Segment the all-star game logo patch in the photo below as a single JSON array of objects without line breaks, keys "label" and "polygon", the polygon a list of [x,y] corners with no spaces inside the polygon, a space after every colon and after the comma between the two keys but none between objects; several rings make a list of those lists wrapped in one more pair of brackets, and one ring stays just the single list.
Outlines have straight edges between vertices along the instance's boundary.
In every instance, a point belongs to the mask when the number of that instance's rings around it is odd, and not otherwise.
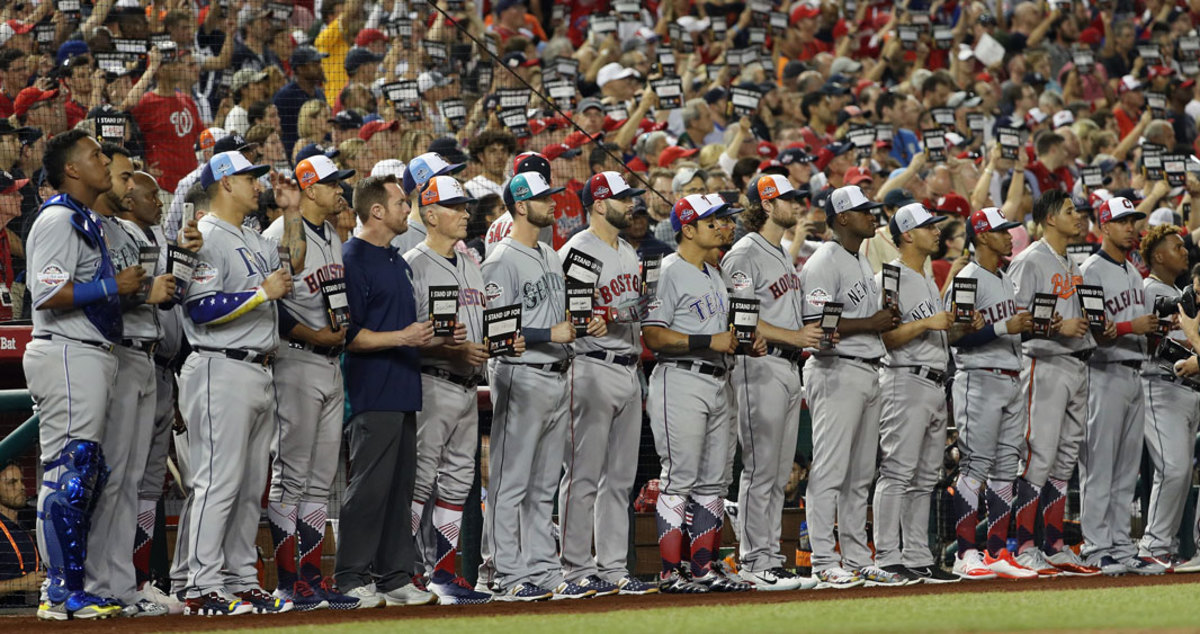
[{"label": "all-star game logo patch", "polygon": [[824,289],[816,288],[809,293],[806,298],[809,304],[818,308],[823,308],[826,303],[832,300],[832,298]]},{"label": "all-star game logo patch", "polygon": [[489,302],[498,300],[501,296],[503,292],[503,287],[494,282],[490,282],[485,285],[484,293]]},{"label": "all-star game logo patch", "polygon": [[60,285],[68,281],[70,276],[66,271],[56,264],[47,264],[37,275],[37,279],[41,284],[52,287]]},{"label": "all-star game logo patch", "polygon": [[736,271],[731,276],[732,287],[734,291],[740,291],[745,290],[751,287],[752,281],[748,275],[741,271]]},{"label": "all-star game logo patch", "polygon": [[217,269],[207,262],[200,262],[193,271],[192,282],[201,284],[209,282],[216,278],[218,274]]}]

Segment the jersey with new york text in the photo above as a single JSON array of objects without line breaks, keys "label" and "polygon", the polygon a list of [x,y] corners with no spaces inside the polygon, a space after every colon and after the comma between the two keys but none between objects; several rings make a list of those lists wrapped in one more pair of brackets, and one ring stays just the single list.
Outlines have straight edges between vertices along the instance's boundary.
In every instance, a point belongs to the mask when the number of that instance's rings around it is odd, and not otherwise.
[{"label": "jersey with new york text", "polygon": [[[806,294],[802,312],[806,322],[820,320],[826,302],[839,302],[843,304],[842,319],[869,318],[881,309],[882,297],[867,258],[859,253],[851,253],[838,242],[827,242],[818,249],[805,265],[800,274],[800,283]],[[837,345],[827,350],[813,350],[816,356],[835,356],[842,355],[873,359],[884,357],[885,349],[879,333],[860,333],[842,337]]]},{"label": "jersey with new york text", "polygon": [[[921,320],[943,311],[939,292],[933,278],[910,268],[898,258],[890,262],[899,268],[898,301],[902,324]],[[948,355],[946,331],[928,330],[902,346],[888,350],[885,362],[891,367],[922,366],[941,371],[946,371]],[[882,285],[882,272],[875,276],[876,284]]]}]

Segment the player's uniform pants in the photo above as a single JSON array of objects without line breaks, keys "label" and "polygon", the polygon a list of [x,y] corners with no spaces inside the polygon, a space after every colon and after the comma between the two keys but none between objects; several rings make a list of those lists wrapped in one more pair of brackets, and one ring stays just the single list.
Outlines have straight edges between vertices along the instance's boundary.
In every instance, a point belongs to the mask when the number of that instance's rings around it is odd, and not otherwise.
[{"label": "player's uniform pants", "polygon": [[138,497],[142,500],[156,501],[161,497],[167,471],[167,459],[173,434],[175,411],[175,395],[174,374],[165,361],[156,360],[154,368],[155,393],[154,422],[149,451],[141,482],[138,487]]},{"label": "player's uniform pants", "polygon": [[784,489],[790,477],[795,454],[803,394],[800,370],[797,363],[775,356],[756,358],[743,355],[737,357],[731,379],[737,409],[738,437],[742,450],[743,470],[740,477],[738,507],[741,528],[739,561],[749,571],[761,572],[780,566],[785,562],[780,546]]},{"label": "player's uniform pants", "polygon": [[873,512],[876,561],[880,567],[901,564],[913,568],[934,565],[934,559],[928,543],[928,529],[931,500],[945,448],[947,416],[944,386],[926,377],[913,374],[908,367],[882,369],[879,380],[882,394],[882,404],[879,434],[882,457],[874,495]]},{"label": "player's uniform pants", "polygon": [[725,471],[731,438],[732,414],[727,380],[679,368],[672,361],[662,361],[654,368],[649,381],[649,392],[646,406],[662,469],[660,477],[660,495],[699,496],[722,496],[727,486]]},{"label": "player's uniform pants", "polygon": [[188,428],[188,441],[193,478],[193,496],[189,520],[188,566],[188,596],[193,597],[223,588],[231,592],[239,592],[258,587],[256,538],[262,511],[261,498],[267,479],[276,401],[270,367],[227,358],[219,353],[196,351],[189,356],[180,373],[179,384],[181,410]]},{"label": "player's uniform pants", "polygon": [[1200,426],[1200,393],[1180,384],[1156,377],[1146,377],[1142,379],[1144,399],[1144,439],[1154,467],[1154,473],[1145,531],[1139,545],[1140,554],[1158,557],[1179,553],[1177,534],[1191,487],[1193,458],[1197,431]]},{"label": "player's uniform pants", "polygon": [[560,373],[524,365],[496,361],[489,366],[493,416],[490,440],[490,484],[484,517],[481,577],[506,590],[525,581],[552,590],[564,581],[553,532],[552,515],[561,469],[572,394],[568,371]]},{"label": "player's uniform pants", "polygon": [[116,598],[128,604],[135,602],[137,586],[132,556],[135,544],[138,494],[150,449],[156,403],[155,369],[150,352],[119,345],[113,349],[117,359],[116,382],[110,395],[107,419],[100,443],[111,471],[106,485],[98,500],[90,529],[85,589],[96,596]]},{"label": "player's uniform pants", "polygon": [[1078,459],[1088,413],[1087,366],[1082,360],[1069,355],[1054,355],[1034,358],[1026,356],[1021,375],[1028,407],[1023,477],[1036,489],[1040,489],[1050,477],[1063,481],[1070,480]]},{"label": "player's uniform pants", "polygon": [[[110,394],[116,380],[118,360],[111,346],[97,346],[54,336],[53,340],[34,339],[27,345],[22,362],[28,388],[39,413],[39,433],[40,459],[43,465],[57,460],[71,440],[86,440],[100,443],[103,436]],[[37,533],[39,553],[49,553],[44,532],[52,529],[41,520],[46,497],[56,489],[43,485],[39,487]],[[43,472],[43,482],[58,483],[63,467],[57,467]]]},{"label": "player's uniform pants", "polygon": [[[866,512],[868,492],[874,478],[876,453],[878,445],[881,397],[877,371],[872,365],[854,360],[813,356],[807,362],[803,373],[807,399],[812,415],[813,437],[813,456],[806,498],[806,514],[812,548],[812,570],[816,572],[838,567],[843,561],[847,569],[858,569],[872,564],[872,554],[866,542]],[[836,550],[835,523],[840,544],[840,555]]]},{"label": "player's uniform pants", "polygon": [[1026,399],[1019,377],[987,369],[969,369],[957,371],[951,388],[955,424],[959,432],[958,444],[961,455],[959,466],[961,474],[984,483],[990,478],[998,482],[1011,482],[1017,477],[1027,421]]},{"label": "player's uniform pants", "polygon": [[1080,555],[1093,566],[1105,555],[1113,556],[1118,562],[1137,555],[1137,548],[1130,535],[1130,513],[1141,461],[1145,420],[1139,361],[1132,367],[1118,363],[1090,364],[1088,368],[1088,416],[1083,447],[1080,455],[1081,505],[1081,524],[1084,540]]},{"label": "player's uniform pants", "polygon": [[635,475],[642,413],[641,392],[636,365],[623,365],[578,355],[571,371],[571,414],[566,434],[563,477],[559,487],[559,507],[563,574],[568,581],[577,582],[595,573],[612,583],[628,574],[627,565],[629,522],[628,509]]},{"label": "player's uniform pants", "polygon": [[325,504],[328,500],[330,487],[336,473],[343,426],[344,406],[343,381],[339,358],[320,355],[313,352],[282,345],[273,372],[277,400],[275,408],[277,429],[272,454],[270,501],[296,505],[302,500]]}]

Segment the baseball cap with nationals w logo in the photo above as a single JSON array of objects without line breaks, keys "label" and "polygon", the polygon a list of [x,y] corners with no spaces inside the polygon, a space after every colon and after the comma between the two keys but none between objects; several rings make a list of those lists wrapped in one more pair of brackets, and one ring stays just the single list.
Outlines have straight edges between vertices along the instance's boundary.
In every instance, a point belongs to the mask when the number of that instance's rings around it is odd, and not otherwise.
[{"label": "baseball cap with nationals w logo", "polygon": [[239,151],[229,151],[217,154],[208,162],[202,170],[200,178],[201,187],[207,188],[226,177],[237,175],[248,174],[257,178],[269,172],[271,168],[267,165],[253,165]]},{"label": "baseball cap with nationals w logo", "polygon": [[306,189],[314,184],[333,184],[351,177],[355,174],[355,170],[339,170],[330,158],[323,154],[318,154],[301,160],[297,165],[295,175],[301,189]]},{"label": "baseball cap with nationals w logo", "polygon": [[450,176],[435,176],[425,183],[421,190],[420,201],[421,206],[434,205],[451,206],[468,203],[473,200],[464,190],[458,180]]},{"label": "baseball cap with nationals w logo", "polygon": [[630,187],[626,180],[616,171],[605,171],[593,175],[582,190],[581,195],[582,201],[585,207],[590,207],[597,201],[608,199],[625,199],[634,197],[645,193],[645,189],[637,189]]}]

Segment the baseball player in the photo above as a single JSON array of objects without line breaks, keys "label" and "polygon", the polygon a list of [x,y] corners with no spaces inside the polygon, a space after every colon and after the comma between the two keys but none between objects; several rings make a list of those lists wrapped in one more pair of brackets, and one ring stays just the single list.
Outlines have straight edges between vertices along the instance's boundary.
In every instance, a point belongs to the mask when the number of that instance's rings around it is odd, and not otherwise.
[{"label": "baseball player", "polygon": [[[905,585],[908,579],[875,566],[865,536],[867,495],[873,476],[878,443],[881,393],[877,372],[885,350],[880,334],[894,328],[901,318],[895,309],[881,307],[881,294],[867,260],[859,251],[861,241],[874,235],[876,222],[872,211],[881,205],[870,201],[857,186],[846,186],[832,191],[826,204],[827,221],[839,240],[823,244],[801,270],[800,281],[805,294],[803,313],[806,322],[820,321],[827,302],[839,302],[843,307],[837,328],[842,340],[827,349],[815,348],[804,369],[806,395],[812,415],[814,453],[806,499],[807,519],[812,547],[812,568],[821,588],[848,588],[865,584],[894,586]],[[840,539],[840,553],[835,550],[835,521]]]},{"label": "baseball player", "polygon": [[[295,269],[300,284],[279,303],[280,329],[287,341],[280,348],[273,372],[278,426],[273,454],[271,484],[267,507],[279,580],[274,596],[292,601],[298,611],[326,607],[337,610],[358,608],[360,600],[337,592],[333,579],[321,575],[321,558],[330,486],[337,471],[344,405],[340,359],[346,332],[332,317],[329,307],[344,297],[344,289],[328,292],[327,284],[345,279],[340,240],[332,222],[342,198],[341,181],[354,176],[354,170],[339,170],[327,156],[320,154],[301,160],[294,173],[301,191],[299,213],[306,245],[302,268]],[[293,219],[281,215],[261,235],[271,241],[284,242],[285,224]]]},{"label": "baseball player", "polygon": [[234,615],[252,612],[275,613],[292,610],[293,602],[267,594],[258,586],[256,536],[267,475],[276,399],[272,381],[272,366],[278,342],[278,317],[274,302],[292,290],[291,275],[281,267],[276,244],[241,226],[244,216],[257,208],[258,179],[270,166],[251,164],[237,151],[214,155],[200,181],[211,196],[211,211],[197,223],[205,241],[186,292],[184,331],[193,348],[179,375],[180,409],[189,430],[190,463],[193,469],[193,501],[189,519],[188,574],[185,615]]},{"label": "baseball player", "polygon": [[739,538],[740,577],[760,590],[790,590],[815,586],[815,580],[798,576],[782,568],[785,558],[780,550],[784,488],[790,476],[795,453],[803,395],[800,368],[803,348],[816,346],[821,336],[819,324],[803,325],[801,304],[804,299],[795,267],[780,245],[784,232],[795,225],[801,209],[799,194],[782,175],[762,175],[749,184],[746,194],[749,204],[740,221],[748,232],[721,260],[721,273],[731,297],[759,299],[759,330],[767,343],[767,356],[756,358],[742,354],[735,358],[731,381],[736,398],[738,439],[741,443],[744,466],[739,487],[738,511],[742,529]]},{"label": "baseball player", "polygon": [[1103,240],[1100,250],[1086,259],[1081,268],[1086,284],[1103,288],[1106,331],[1088,364],[1088,415],[1080,461],[1081,524],[1084,540],[1081,554],[1087,563],[1108,575],[1166,573],[1166,567],[1150,557],[1138,557],[1138,548],[1130,536],[1129,505],[1134,496],[1141,459],[1145,420],[1141,370],[1147,351],[1146,334],[1158,329],[1158,318],[1145,303],[1144,285],[1140,272],[1126,260],[1139,235],[1135,222],[1145,218],[1126,197],[1114,197],[1098,205],[1097,218]]},{"label": "baseball player", "polygon": [[[117,361],[116,381],[110,394],[107,416],[101,441],[110,469],[109,477],[93,516],[89,542],[90,557],[85,587],[92,594],[115,598],[127,607],[127,614],[134,616],[158,616],[168,614],[165,606],[139,597],[133,559],[138,493],[150,448],[156,401],[153,356],[160,334],[157,305],[175,297],[174,275],[163,274],[145,282],[147,287],[122,301],[123,329],[119,345],[114,348]],[[122,147],[107,143],[102,148],[108,159],[113,187],[96,199],[95,205],[114,265],[119,271],[140,266],[140,248],[152,246],[138,227],[116,218],[116,212],[129,207],[128,191],[135,171],[129,153]]]},{"label": "baseball player", "polygon": [[143,275],[140,265],[118,272],[110,255],[98,215],[90,208],[100,194],[112,188],[107,159],[97,142],[81,130],[71,130],[55,136],[47,144],[43,163],[47,182],[60,193],[43,203],[26,242],[33,313],[32,340],[27,347],[22,362],[27,384],[40,416],[39,441],[44,472],[39,494],[37,532],[39,551],[45,556],[47,580],[37,614],[40,619],[51,620],[106,618],[121,612],[122,605],[84,591],[89,524],[109,472],[101,445],[109,400],[117,372],[117,358],[113,350],[122,337],[121,298],[139,289]]},{"label": "baseball player", "polygon": [[421,206],[421,220],[427,238],[404,255],[413,271],[413,283],[418,321],[428,321],[431,313],[429,287],[457,287],[456,328],[461,329],[464,340],[458,343],[440,338],[440,344],[422,355],[422,410],[417,413],[417,462],[412,507],[412,526],[415,537],[429,501],[434,502],[429,521],[436,534],[431,561],[424,562],[429,574],[429,587],[441,605],[481,604],[491,601],[491,593],[477,592],[456,571],[455,564],[464,506],[472,484],[478,440],[478,407],[476,390],[488,355],[483,340],[484,285],[478,264],[453,250],[456,242],[466,236],[468,197],[457,180],[450,176],[435,176],[438,198]]},{"label": "baseball player", "polygon": [[[945,451],[947,418],[945,384],[947,378],[948,344],[968,331],[983,328],[982,316],[974,312],[971,324],[955,323],[954,315],[942,307],[941,295],[932,275],[925,274],[926,264],[939,247],[940,235],[937,225],[948,217],[932,215],[920,202],[901,206],[888,222],[892,241],[901,255],[890,263],[899,269],[895,300],[902,322],[894,329],[881,334],[887,352],[879,380],[882,393],[880,432],[881,459],[872,508],[877,566],[916,583],[947,583],[961,580],[938,566],[929,547],[928,530],[931,499]],[[883,272],[874,277],[877,284],[883,286]]]},{"label": "baseball player", "polygon": [[[1152,557],[1174,572],[1200,572],[1200,559],[1183,562],[1176,537],[1190,490],[1194,442],[1200,422],[1200,393],[1184,384],[1162,367],[1165,362],[1155,357],[1154,349],[1148,349],[1148,355],[1142,366],[1142,385],[1145,402],[1145,441],[1154,469],[1146,527],[1138,546],[1140,557]],[[1143,261],[1151,268],[1151,275],[1144,280],[1145,306],[1154,308],[1159,298],[1175,299],[1182,295],[1172,282],[1188,270],[1187,248],[1179,234],[1180,227],[1172,225],[1153,227],[1142,239],[1140,246]],[[1167,336],[1183,345],[1187,337],[1174,327]]]},{"label": "baseball player", "polygon": [[[726,355],[735,352],[738,343],[728,322],[728,292],[718,270],[704,260],[725,239],[715,223],[716,215],[736,212],[718,198],[694,194],[681,198],[672,208],[670,220],[678,238],[679,250],[663,259],[656,295],[642,324],[643,341],[660,359],[649,378],[649,394],[646,405],[662,468],[656,513],[662,569],[659,584],[661,592],[690,593],[748,590],[752,586],[728,577],[714,565],[724,519],[723,496],[727,489],[726,470],[733,425]],[[690,536],[690,567],[682,564],[683,531]],[[765,352],[765,340],[758,340],[759,351]]]},{"label": "baseball player", "polygon": [[[953,572],[964,579],[1036,579],[1037,573],[1017,564],[1007,545],[1012,503],[1027,415],[1020,379],[1021,364],[1020,335],[1031,331],[1032,317],[1028,311],[1018,311],[1013,283],[1000,265],[1012,252],[1012,236],[1008,231],[1021,225],[1007,220],[1000,208],[990,207],[975,211],[969,220],[967,231],[974,246],[975,260],[963,268],[955,278],[976,280],[975,310],[982,315],[986,326],[955,341],[953,350],[956,372],[952,387],[952,399],[960,453],[959,470],[952,498],[958,549]],[[979,550],[976,535],[981,495],[986,501],[987,533],[985,550]],[[947,295],[947,307],[952,308],[953,293]]]},{"label": "baseball player", "polygon": [[408,230],[394,238],[392,245],[403,255],[425,240],[427,232],[422,221],[418,197],[421,188],[431,179],[437,176],[457,174],[465,168],[465,164],[450,164],[439,153],[428,152],[412,159],[406,167],[401,178],[402,188],[412,198],[410,215],[408,221]]},{"label": "baseball player", "polygon": [[[1083,230],[1080,214],[1068,195],[1058,190],[1048,190],[1034,202],[1033,220],[1043,227],[1043,236],[1013,259],[1009,271],[1015,286],[1018,311],[1032,309],[1035,292],[1057,295],[1055,313],[1061,320],[1048,338],[1029,338],[1022,343],[1025,360],[1021,378],[1028,408],[1023,475],[1016,482],[1014,507],[1016,518],[1018,549],[1017,563],[1046,577],[1059,574],[1095,576],[1101,571],[1082,562],[1074,551],[1063,546],[1063,521],[1068,483],[1077,460],[1087,412],[1087,376],[1085,364],[1096,347],[1075,289],[1083,280],[1080,269],[1066,254],[1066,244]],[[1034,546],[1034,521],[1039,512],[1043,519],[1044,543],[1040,548]]]},{"label": "baseball player", "polygon": [[559,249],[559,258],[566,263],[575,251],[602,262],[596,285],[595,309],[609,315],[607,333],[603,338],[587,337],[574,341],[576,361],[570,375],[571,407],[559,500],[563,571],[567,581],[596,591],[596,595],[653,593],[658,589],[629,575],[626,563],[629,525],[627,512],[635,474],[641,423],[641,387],[637,373],[640,353],[641,281],[638,256],[631,246],[617,235],[632,222],[633,197],[645,192],[629,186],[617,171],[596,173],[582,189],[582,203],[590,215],[589,228],[574,235]]},{"label": "baseball player", "polygon": [[[548,159],[541,154],[534,152],[522,152],[515,157],[513,163],[513,175],[529,171],[535,171],[541,174],[548,183],[551,179],[551,167]],[[491,255],[495,247],[511,232],[513,224],[513,216],[511,211],[505,211],[490,224],[484,236],[485,246],[485,259]],[[539,230],[538,239],[549,243],[553,236],[553,225]]]},{"label": "baseball player", "polygon": [[[514,219],[511,234],[499,243],[482,268],[486,301],[491,306],[521,305],[521,331],[528,349],[519,357],[494,358],[489,368],[493,410],[491,441],[491,488],[484,517],[483,538],[486,550],[479,574],[484,586],[491,585],[498,600],[531,601],[553,598],[586,598],[597,591],[564,580],[551,527],[551,516],[563,458],[567,420],[571,414],[568,375],[574,360],[570,345],[575,339],[575,326],[566,319],[565,288],[561,259],[547,244],[536,241],[538,231],[554,222],[554,204],[550,196],[557,191],[537,171],[515,175],[505,186],[512,200],[505,200]],[[607,333],[603,319],[591,319],[586,333],[601,338]],[[427,187],[421,197],[434,196]]]}]

